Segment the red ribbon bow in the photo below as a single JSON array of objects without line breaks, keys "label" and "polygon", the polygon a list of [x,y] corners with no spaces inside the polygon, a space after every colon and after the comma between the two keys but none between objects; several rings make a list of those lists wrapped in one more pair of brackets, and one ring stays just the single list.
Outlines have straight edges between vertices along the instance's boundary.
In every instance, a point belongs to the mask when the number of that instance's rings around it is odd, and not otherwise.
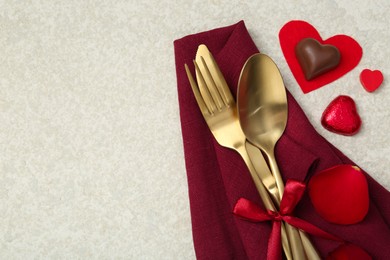
[{"label": "red ribbon bow", "polygon": [[289,224],[310,234],[332,240],[338,241],[342,241],[342,240],[326,232],[306,221],[298,218],[291,215],[296,206],[303,196],[306,187],[303,183],[293,180],[288,180],[286,184],[284,193],[280,205],[280,209],[278,212],[270,210],[265,210],[254,203],[244,198],[240,198],[237,202],[234,208],[233,213],[238,216],[243,218],[249,221],[256,222],[273,221],[272,230],[269,238],[268,245],[267,260],[277,260],[281,259],[281,221],[284,221]]}]

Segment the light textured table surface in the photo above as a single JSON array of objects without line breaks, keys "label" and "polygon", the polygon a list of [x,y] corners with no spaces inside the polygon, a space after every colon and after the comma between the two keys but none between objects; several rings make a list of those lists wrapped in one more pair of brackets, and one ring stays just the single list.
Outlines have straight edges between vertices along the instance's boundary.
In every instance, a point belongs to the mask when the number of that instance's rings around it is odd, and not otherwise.
[{"label": "light textured table surface", "polygon": [[[186,181],[179,116],[173,46],[173,41],[186,35],[235,23],[244,20],[255,42],[262,52],[272,57],[280,68],[288,88],[302,106],[317,130],[386,187],[390,189],[390,108],[390,73],[390,2],[386,0],[378,1],[277,1],[185,1],[0,1],[0,259],[194,259]],[[347,34],[356,39],[363,48],[363,58],[355,69],[340,79],[318,90],[305,95],[301,91],[287,66],[279,45],[278,32],[285,23],[294,19],[305,20],[313,24],[324,38],[337,34]],[[320,118],[323,110],[330,101],[340,94],[346,94],[354,98],[363,121],[363,126],[358,136],[348,137],[332,134],[321,127]],[[370,94],[363,89],[359,81],[359,74],[364,68],[379,69],[384,73],[385,81],[381,88]]]}]

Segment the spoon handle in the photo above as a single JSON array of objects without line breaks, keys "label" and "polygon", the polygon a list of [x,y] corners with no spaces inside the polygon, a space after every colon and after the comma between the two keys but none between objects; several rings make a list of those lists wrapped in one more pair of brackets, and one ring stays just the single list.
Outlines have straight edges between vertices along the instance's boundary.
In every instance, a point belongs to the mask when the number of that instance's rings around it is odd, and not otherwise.
[{"label": "spoon handle", "polygon": [[302,242],[306,255],[309,260],[321,260],[321,258],[318,253],[316,249],[313,245],[308,236],[306,233],[300,230],[299,229],[299,234],[301,237]]},{"label": "spoon handle", "polygon": [[[236,148],[236,149],[243,159],[249,170],[251,176],[253,180],[261,198],[265,207],[270,210],[276,211],[277,210],[272,200],[264,186],[255,169],[250,159],[246,149],[245,144],[243,144]],[[286,230],[285,224],[281,226],[282,245],[283,249],[288,260],[292,260],[295,258],[293,258],[291,253],[290,244]],[[305,258],[300,258],[303,259]]]},{"label": "spoon handle", "polygon": [[279,194],[279,190],[274,177],[271,172],[265,159],[260,149],[252,144],[247,140],[245,144],[246,149],[251,162],[258,176],[262,182],[264,186],[271,196],[273,200],[275,205],[279,208],[281,198]]},{"label": "spoon handle", "polygon": [[278,188],[280,197],[281,198],[283,197],[284,189],[284,183],[278,167],[274,153],[273,149],[272,151],[271,151],[267,153],[269,160],[271,171],[276,181],[276,184]]},{"label": "spoon handle", "polygon": [[[290,239],[292,252],[294,259],[306,259],[313,260],[317,260],[321,259],[317,251],[309,239],[306,233],[298,229],[297,229],[286,223],[286,229],[289,237],[293,239]],[[277,186],[278,186],[279,192],[281,198],[283,197],[284,189],[284,183],[279,170],[274,153],[274,150],[267,153],[269,160],[271,170],[275,178]],[[304,256],[306,252],[306,257]]]},{"label": "spoon handle", "polygon": [[[305,253],[304,250],[302,243],[301,238],[297,229],[286,223],[285,225],[286,227],[287,234],[290,239],[290,243],[293,256],[294,260],[302,259],[306,259]],[[279,171],[273,151],[272,151],[268,153],[267,152],[269,159],[270,167],[277,184],[279,192],[281,198],[283,197],[284,189],[284,184],[281,175]]]}]

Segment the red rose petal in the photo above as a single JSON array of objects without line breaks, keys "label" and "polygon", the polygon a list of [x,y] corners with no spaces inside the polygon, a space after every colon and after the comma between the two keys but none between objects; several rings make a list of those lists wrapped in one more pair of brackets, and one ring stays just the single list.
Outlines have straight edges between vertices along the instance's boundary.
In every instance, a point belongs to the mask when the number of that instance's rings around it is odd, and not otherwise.
[{"label": "red rose petal", "polygon": [[347,245],[342,245],[335,250],[329,254],[326,260],[372,260],[371,256],[367,254],[364,250],[359,247],[349,244],[345,244]]},{"label": "red rose petal", "polygon": [[308,187],[309,195],[313,205],[318,214],[326,220],[333,223],[340,224],[354,224],[362,221],[368,212],[369,204],[369,198],[368,187],[366,178],[358,166],[346,165],[339,165],[320,172],[311,178]]},{"label": "red rose petal", "polygon": [[[310,24],[304,21],[290,21],[282,27],[279,33],[279,39],[282,51],[289,66],[293,74],[304,93],[307,93],[323,86],[339,78],[357,66],[362,56],[363,52],[361,46],[351,37],[344,35],[336,35],[328,39],[323,40],[316,29]],[[332,70],[309,81],[306,80],[295,53],[295,47],[303,38],[312,38],[323,44],[327,44],[335,46],[339,51],[341,55],[341,60],[337,67]]]}]

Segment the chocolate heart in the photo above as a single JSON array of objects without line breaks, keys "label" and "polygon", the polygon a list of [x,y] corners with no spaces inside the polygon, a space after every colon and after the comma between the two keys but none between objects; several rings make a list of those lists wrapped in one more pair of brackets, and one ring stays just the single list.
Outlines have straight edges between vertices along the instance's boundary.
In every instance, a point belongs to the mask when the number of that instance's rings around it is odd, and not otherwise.
[{"label": "chocolate heart", "polygon": [[340,59],[340,53],[338,49],[334,46],[328,44],[324,45],[320,43],[316,40],[312,38],[305,38],[298,43],[295,48],[295,53],[299,63],[304,73],[306,80],[310,80],[331,70],[339,65]]},{"label": "chocolate heart", "polygon": [[380,70],[375,70],[373,71],[368,69],[364,69],[361,73],[360,75],[360,79],[361,83],[365,89],[369,92],[373,92],[382,84],[383,80],[383,75]]},{"label": "chocolate heart", "polygon": [[356,134],[359,130],[361,126],[361,120],[356,108],[356,104],[352,98],[348,96],[343,96],[341,95],[334,99],[328,106],[323,113],[321,120],[323,127],[330,131],[335,133],[349,136]]}]

